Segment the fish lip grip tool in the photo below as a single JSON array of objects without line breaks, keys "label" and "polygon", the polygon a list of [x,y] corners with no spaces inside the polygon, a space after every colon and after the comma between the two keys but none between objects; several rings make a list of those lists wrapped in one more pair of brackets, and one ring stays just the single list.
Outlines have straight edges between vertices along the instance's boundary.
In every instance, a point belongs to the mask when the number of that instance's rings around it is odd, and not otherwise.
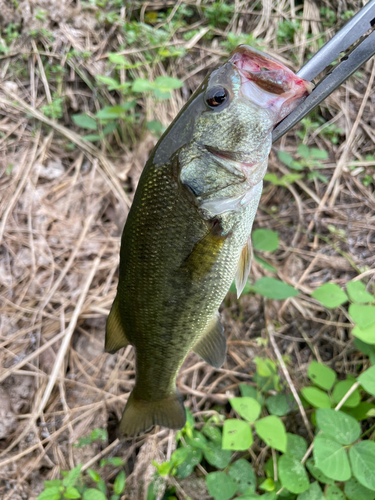
[{"label": "fish lip grip tool", "polygon": [[274,143],[327,97],[359,68],[375,54],[375,0],[371,0],[308,61],[296,75],[310,82],[317,77],[320,73],[349,49],[350,49],[325,77],[318,82],[309,96],[291,113],[274,128],[272,140]]}]

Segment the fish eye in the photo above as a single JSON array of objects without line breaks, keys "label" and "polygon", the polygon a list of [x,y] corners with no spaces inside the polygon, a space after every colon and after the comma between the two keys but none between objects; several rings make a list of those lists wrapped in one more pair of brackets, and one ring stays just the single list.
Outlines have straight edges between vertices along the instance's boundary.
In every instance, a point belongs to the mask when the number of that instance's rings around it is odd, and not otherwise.
[{"label": "fish eye", "polygon": [[214,87],[209,90],[208,91],[205,99],[208,106],[212,108],[215,108],[225,103],[229,97],[229,94],[226,88],[222,87]]}]

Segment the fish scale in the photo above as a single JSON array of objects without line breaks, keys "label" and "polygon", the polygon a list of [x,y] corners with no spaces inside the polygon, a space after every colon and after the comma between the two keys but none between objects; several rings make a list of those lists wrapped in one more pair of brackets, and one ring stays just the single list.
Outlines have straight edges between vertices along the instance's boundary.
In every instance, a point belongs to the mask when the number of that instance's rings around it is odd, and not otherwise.
[{"label": "fish scale", "polygon": [[226,63],[208,76],[160,139],[144,168],[122,236],[118,290],[107,321],[105,346],[108,353],[130,344],[135,347],[136,369],[135,386],[128,400],[120,425],[125,436],[133,436],[157,424],[172,428],[182,428],[186,419],[184,407],[176,386],[177,374],[190,349],[217,368],[225,361],[226,340],[217,310],[235,277],[238,294],[242,291],[249,273],[251,257],[250,233],[262,191],[262,180],[265,175],[273,127],[283,116],[285,106],[289,110],[309,93],[309,84],[298,78],[282,64],[252,48],[241,46]]}]

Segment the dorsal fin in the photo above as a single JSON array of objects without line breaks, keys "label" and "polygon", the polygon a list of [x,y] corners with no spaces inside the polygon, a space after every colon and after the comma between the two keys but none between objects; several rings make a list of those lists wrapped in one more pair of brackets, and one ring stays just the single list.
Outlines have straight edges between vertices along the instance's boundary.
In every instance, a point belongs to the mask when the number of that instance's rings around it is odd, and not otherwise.
[{"label": "dorsal fin", "polygon": [[203,335],[193,347],[193,351],[197,354],[213,367],[219,368],[225,360],[227,348],[223,325],[221,323],[219,313],[216,313]]},{"label": "dorsal fin", "polygon": [[110,313],[107,319],[106,327],[105,344],[105,351],[112,354],[119,350],[121,348],[127,346],[129,342],[126,336],[124,328],[121,320],[119,308],[119,299],[117,294],[112,305]]},{"label": "dorsal fin", "polygon": [[237,299],[240,296],[244,288],[248,278],[250,270],[252,258],[252,254],[251,235],[249,235],[247,242],[243,248],[241,254],[238,265],[235,277],[235,281],[237,292]]}]

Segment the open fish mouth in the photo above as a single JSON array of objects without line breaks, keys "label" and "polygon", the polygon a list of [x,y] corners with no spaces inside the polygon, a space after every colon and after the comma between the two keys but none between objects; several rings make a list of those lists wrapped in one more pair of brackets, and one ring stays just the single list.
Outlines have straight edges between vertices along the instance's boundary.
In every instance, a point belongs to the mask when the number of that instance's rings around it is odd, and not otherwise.
[{"label": "open fish mouth", "polygon": [[246,45],[240,45],[234,52],[230,60],[237,68],[241,77],[241,93],[256,104],[264,108],[268,108],[276,113],[275,125],[297,107],[311,92],[315,84],[302,79],[296,75],[288,68],[283,64],[274,58]]}]

